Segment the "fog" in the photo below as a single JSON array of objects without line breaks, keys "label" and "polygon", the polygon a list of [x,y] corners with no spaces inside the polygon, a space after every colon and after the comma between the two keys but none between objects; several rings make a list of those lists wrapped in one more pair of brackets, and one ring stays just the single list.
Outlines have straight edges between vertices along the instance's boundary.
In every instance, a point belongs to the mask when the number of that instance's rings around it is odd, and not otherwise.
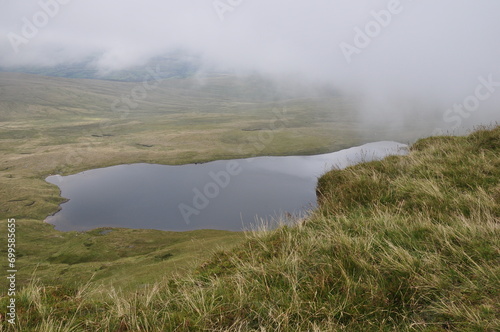
[{"label": "fog", "polygon": [[343,93],[360,97],[365,123],[382,122],[396,124],[409,120],[436,118],[435,128],[453,132],[474,124],[500,121],[500,2],[496,0],[421,0],[417,1],[407,0],[308,0],[247,0],[144,0],[140,1],[124,0],[63,0],[20,1],[0,0],[0,66],[10,68],[29,65],[48,66],[78,62],[91,57],[96,60],[91,64],[103,71],[116,70],[145,64],[150,58],[178,50],[199,56],[205,69],[231,71],[242,75],[257,72],[274,78],[297,77],[304,82],[332,84]]}]

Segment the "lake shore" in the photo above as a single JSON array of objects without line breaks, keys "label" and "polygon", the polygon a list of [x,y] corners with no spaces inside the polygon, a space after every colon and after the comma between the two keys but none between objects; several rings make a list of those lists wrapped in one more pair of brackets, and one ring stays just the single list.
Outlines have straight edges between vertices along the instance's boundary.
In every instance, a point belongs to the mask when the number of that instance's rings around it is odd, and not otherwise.
[{"label": "lake shore", "polygon": [[[48,217],[46,221],[55,225],[57,230],[87,230],[104,227],[124,227],[182,231],[200,229],[213,229],[238,231],[251,228],[260,221],[272,224],[274,218],[279,220],[285,215],[302,215],[316,205],[316,182],[318,177],[333,168],[344,168],[358,163],[381,159],[389,155],[407,154],[408,146],[395,142],[384,141],[371,143],[331,153],[311,156],[257,157],[249,159],[223,160],[204,163],[171,166],[152,164],[129,164],[91,170],[68,176],[50,176],[45,180],[60,187],[62,196],[72,200],[61,204],[62,211]],[[98,215],[91,212],[99,211]]]}]

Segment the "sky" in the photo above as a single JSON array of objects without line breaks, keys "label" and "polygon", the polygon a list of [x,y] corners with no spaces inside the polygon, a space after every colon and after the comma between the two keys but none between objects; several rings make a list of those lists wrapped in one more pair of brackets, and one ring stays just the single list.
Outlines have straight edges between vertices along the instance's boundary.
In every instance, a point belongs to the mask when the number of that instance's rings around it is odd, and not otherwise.
[{"label": "sky", "polygon": [[94,65],[103,70],[115,70],[145,64],[148,59],[179,49],[200,57],[206,67],[235,71],[239,73],[258,72],[271,77],[299,77],[307,82],[332,84],[344,93],[362,96],[366,122],[391,120],[395,123],[408,116],[439,117],[442,123],[435,129],[454,130],[469,124],[500,122],[500,1],[496,0],[217,0],[42,0],[36,1],[0,0],[0,66],[11,67],[26,65],[51,66],[76,62],[95,56]]}]

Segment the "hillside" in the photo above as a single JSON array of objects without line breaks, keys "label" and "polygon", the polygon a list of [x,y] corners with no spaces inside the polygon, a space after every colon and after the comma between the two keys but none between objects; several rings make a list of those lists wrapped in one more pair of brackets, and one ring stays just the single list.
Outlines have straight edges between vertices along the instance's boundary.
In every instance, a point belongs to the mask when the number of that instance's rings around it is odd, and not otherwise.
[{"label": "hillside", "polygon": [[[219,251],[190,275],[165,280],[133,292],[128,292],[91,283],[76,288],[46,287],[35,281],[20,292],[19,299],[19,330],[26,331],[175,331],[450,331],[499,331],[500,325],[500,126],[490,130],[481,129],[466,137],[432,137],[415,142],[408,156],[396,156],[327,173],[318,182],[318,193],[320,205],[313,215],[294,226],[249,234],[245,242],[231,251]],[[0,305],[7,305],[4,297]]]},{"label": "hillside", "polygon": [[142,82],[144,75],[148,73],[144,68],[160,68],[160,78],[187,77],[192,76],[200,68],[200,60],[195,56],[190,55],[180,51],[176,51],[166,55],[153,58],[143,65],[131,67],[127,69],[106,71],[99,70],[97,67],[98,57],[89,57],[80,62],[74,63],[74,62],[62,64],[55,66],[21,66],[5,68],[0,65],[0,72],[15,72],[66,78],[75,78],[109,80],[127,82]]},{"label": "hillside", "polygon": [[[243,234],[200,230],[183,234],[150,230],[115,229],[107,235],[98,230],[82,233],[56,231],[43,220],[56,211],[63,200],[57,187],[43,180],[50,174],[72,174],[81,171],[113,165],[144,162],[171,165],[264,155],[290,155],[329,152],[384,138],[407,142],[422,134],[422,129],[390,131],[383,129],[365,132],[357,123],[356,102],[329,89],[316,89],[297,82],[277,82],[258,76],[239,77],[219,74],[205,77],[169,78],[160,75],[159,82],[148,69],[142,69],[135,77],[136,82],[51,77],[18,73],[0,72],[0,227],[5,230],[8,218],[17,218],[19,236],[18,264],[23,267],[17,274],[18,286],[25,286],[34,271],[45,285],[71,286],[94,275],[93,280],[130,288],[150,283],[172,273],[186,273],[216,250],[229,247],[242,240]],[[1,237],[0,244],[3,253],[7,249],[6,237]],[[5,295],[7,285],[0,283],[0,294]],[[141,264],[148,267],[147,272],[135,268]],[[140,90],[146,86],[146,95]]]}]

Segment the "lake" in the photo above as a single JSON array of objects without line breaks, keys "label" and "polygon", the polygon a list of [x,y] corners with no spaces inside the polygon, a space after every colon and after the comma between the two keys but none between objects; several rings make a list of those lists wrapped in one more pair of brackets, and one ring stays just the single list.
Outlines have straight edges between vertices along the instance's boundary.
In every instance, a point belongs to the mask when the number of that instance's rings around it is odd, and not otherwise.
[{"label": "lake", "polygon": [[61,210],[54,215],[47,217],[46,221],[62,231],[82,231],[103,227],[114,227],[182,231],[202,229],[213,229],[239,231],[251,228],[265,220],[271,224],[285,214],[300,216],[316,206],[316,189],[317,178],[333,167],[342,168],[364,161],[380,159],[388,155],[407,153],[407,145],[386,141],[373,143],[336,152],[312,156],[262,157],[173,166],[152,164],[130,164],[91,170],[68,176],[51,175],[45,180],[60,187],[62,197],[70,199],[61,205]]}]

